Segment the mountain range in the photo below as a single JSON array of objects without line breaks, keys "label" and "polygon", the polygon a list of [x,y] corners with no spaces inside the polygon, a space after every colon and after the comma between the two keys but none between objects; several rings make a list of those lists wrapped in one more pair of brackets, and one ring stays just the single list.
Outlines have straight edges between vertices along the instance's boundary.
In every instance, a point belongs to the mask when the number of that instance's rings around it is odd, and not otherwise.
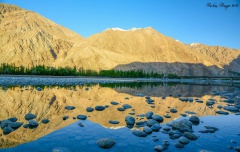
[{"label": "mountain range", "polygon": [[141,69],[147,72],[169,73],[188,76],[226,76],[233,75],[240,72],[240,50],[217,46],[210,46],[198,43],[186,44],[160,33],[151,27],[143,28],[134,28],[129,30],[125,30],[118,28],[110,28],[86,38],[62,26],[57,24],[46,18],[32,11],[25,10],[17,6],[0,3],[0,63],[13,63],[18,66],[22,65],[31,67],[38,65],[44,65],[54,67],[76,66],[78,68],[82,67],[86,69],[97,70],[104,69],[132,70]]}]

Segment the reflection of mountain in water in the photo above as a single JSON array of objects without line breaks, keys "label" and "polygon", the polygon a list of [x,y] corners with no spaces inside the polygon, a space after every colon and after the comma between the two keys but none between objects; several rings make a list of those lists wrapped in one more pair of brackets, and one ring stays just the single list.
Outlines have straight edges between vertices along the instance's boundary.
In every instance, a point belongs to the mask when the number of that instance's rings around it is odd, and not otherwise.
[{"label": "reflection of mountain in water", "polygon": [[122,87],[121,84],[109,84],[108,86],[120,93],[127,93],[132,95],[141,94],[157,97],[167,96],[171,95],[175,97],[178,95],[181,95],[187,97],[201,97],[205,95],[212,95],[217,92],[229,91],[233,91],[235,87],[229,86],[221,86],[201,85],[193,85],[175,84],[171,84],[170,82],[170,85],[159,83],[153,84],[155,83],[141,83],[133,85],[133,83],[131,84],[126,84]]},{"label": "reflection of mountain in water", "polygon": [[[91,86],[87,92],[84,87],[82,88],[77,87],[76,90],[63,88],[46,88],[41,91],[38,91],[30,87],[28,89],[24,88],[18,88],[18,87],[6,90],[0,90],[0,104],[1,108],[0,115],[0,121],[12,117],[17,117],[19,122],[28,123],[24,118],[25,114],[30,112],[37,115],[36,121],[39,121],[39,126],[35,129],[26,129],[22,127],[15,131],[7,135],[2,135],[2,131],[0,128],[0,147],[11,147],[22,143],[31,141],[39,138],[54,131],[69,125],[76,121],[71,118],[81,114],[87,115],[88,119],[101,125],[107,127],[116,127],[125,126],[125,116],[129,115],[129,113],[134,111],[135,115],[147,113],[147,111],[151,111],[162,116],[168,113],[172,117],[164,120],[165,123],[179,117],[180,114],[186,111],[192,111],[196,112],[198,116],[209,115],[215,115],[214,109],[215,111],[218,104],[223,104],[218,101],[211,109],[207,107],[205,103],[189,102],[181,102],[178,98],[168,97],[164,100],[159,96],[171,93],[174,95],[180,93],[185,96],[189,95],[193,96],[193,94],[188,94],[187,91],[194,92],[199,96],[214,90],[219,90],[217,87],[210,87],[210,89],[200,86],[183,86],[178,86],[167,87],[165,91],[163,86],[151,87],[147,86],[139,90],[127,88],[117,89],[116,90],[110,88],[95,86]],[[152,105],[147,104],[144,97],[135,96],[129,94],[135,94],[137,93],[143,93],[147,95],[151,95],[153,100],[155,100],[154,109]],[[110,106],[103,111],[86,112],[87,107],[94,107],[97,105],[108,105]],[[116,109],[124,104],[130,104],[133,109],[128,109],[121,112]],[[71,111],[65,110],[66,105],[74,106],[77,108]],[[176,113],[169,113],[169,107],[177,108],[178,112]],[[118,125],[109,124],[109,120],[116,120],[120,122]],[[42,124],[41,120],[47,118],[51,121],[47,124]],[[205,101],[212,96],[205,95],[201,97]],[[119,102],[119,105],[110,105],[111,101]],[[63,121],[62,116],[69,116],[69,119]],[[224,88],[220,88],[220,91],[226,89]],[[201,90],[201,94],[196,91]],[[215,98],[219,101],[219,97],[215,97]],[[135,121],[140,121],[137,117]]]}]

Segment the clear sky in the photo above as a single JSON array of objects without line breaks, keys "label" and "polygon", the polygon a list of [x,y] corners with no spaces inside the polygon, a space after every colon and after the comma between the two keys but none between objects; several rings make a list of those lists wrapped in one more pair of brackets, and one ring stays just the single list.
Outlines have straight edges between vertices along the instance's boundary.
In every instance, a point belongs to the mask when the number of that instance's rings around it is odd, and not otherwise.
[{"label": "clear sky", "polygon": [[[137,28],[150,26],[165,35],[181,41],[182,42],[188,44],[193,42],[197,42],[210,45],[217,45],[240,49],[240,0],[0,0],[2,3],[15,4],[25,9],[34,11],[51,20],[78,33],[84,37],[88,37],[95,33],[99,33],[108,28],[117,27],[125,29],[129,29],[136,26]],[[232,4],[237,4],[238,6],[232,8]],[[231,5],[231,7],[223,8],[227,5]],[[211,3],[211,6],[206,4]],[[224,2],[224,5],[219,4]],[[213,3],[216,7],[213,7]]]}]

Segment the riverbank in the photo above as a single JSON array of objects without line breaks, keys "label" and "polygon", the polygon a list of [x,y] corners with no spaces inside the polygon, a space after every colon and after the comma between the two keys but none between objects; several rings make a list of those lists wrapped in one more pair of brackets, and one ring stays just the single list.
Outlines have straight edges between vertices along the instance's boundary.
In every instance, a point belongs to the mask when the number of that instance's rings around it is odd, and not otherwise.
[{"label": "riverbank", "polygon": [[181,83],[196,84],[217,85],[240,85],[240,80],[227,79],[227,77],[225,80],[221,79],[215,79],[197,78],[193,78],[179,79],[157,78],[119,78],[101,77],[97,77],[75,76],[48,76],[24,75],[0,75],[0,85],[5,86],[11,86],[20,85],[18,86],[33,85],[35,86],[40,85],[58,85],[62,86],[67,85],[79,85],[97,83],[103,84],[106,83],[120,83],[141,82],[152,82],[173,83]]}]

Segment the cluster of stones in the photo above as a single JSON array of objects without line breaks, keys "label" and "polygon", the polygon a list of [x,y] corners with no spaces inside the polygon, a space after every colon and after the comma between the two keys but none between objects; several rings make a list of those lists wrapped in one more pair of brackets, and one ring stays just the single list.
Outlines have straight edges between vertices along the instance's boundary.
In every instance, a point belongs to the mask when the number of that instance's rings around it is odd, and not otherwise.
[{"label": "cluster of stones", "polygon": [[[16,130],[22,126],[22,124],[24,128],[28,128],[33,129],[37,127],[38,127],[39,123],[35,120],[34,120],[36,117],[37,116],[31,113],[29,113],[25,115],[25,120],[29,121],[28,122],[28,123],[23,125],[23,122],[18,122],[16,117],[9,118],[5,120],[0,121],[0,125],[3,131],[3,134],[6,135]],[[44,124],[48,123],[50,121],[47,119],[43,119],[42,122]]]}]

